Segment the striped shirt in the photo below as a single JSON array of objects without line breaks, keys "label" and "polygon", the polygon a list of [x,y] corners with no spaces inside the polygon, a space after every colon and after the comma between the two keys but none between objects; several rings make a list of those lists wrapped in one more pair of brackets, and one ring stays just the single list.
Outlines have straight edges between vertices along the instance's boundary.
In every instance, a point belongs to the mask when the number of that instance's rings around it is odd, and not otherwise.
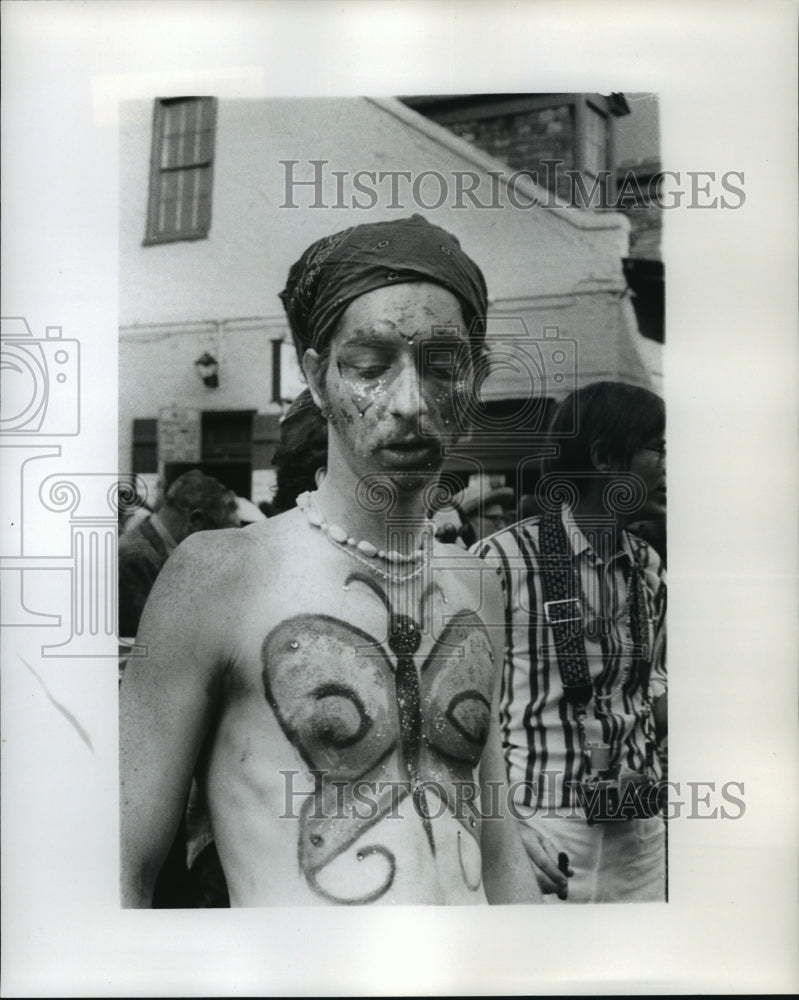
[{"label": "striped shirt", "polygon": [[[595,696],[586,708],[585,740],[610,745],[610,766],[619,765],[621,774],[645,769],[647,739],[654,739],[652,718],[648,711],[645,684],[652,700],[666,693],[665,636],[666,582],[660,557],[643,540],[623,531],[619,551],[600,557],[577,526],[567,508],[563,508],[562,519],[580,581],[584,645]],[[505,650],[500,695],[500,723],[507,773],[517,808],[572,807],[577,800],[570,782],[578,782],[585,774],[586,764],[574,711],[564,696],[552,629],[545,619],[539,543],[540,514],[492,535],[473,546],[472,551],[495,567],[502,585],[505,607]],[[644,656],[634,657],[629,635],[630,579],[636,559],[643,585],[648,621],[642,624],[646,640]]]}]

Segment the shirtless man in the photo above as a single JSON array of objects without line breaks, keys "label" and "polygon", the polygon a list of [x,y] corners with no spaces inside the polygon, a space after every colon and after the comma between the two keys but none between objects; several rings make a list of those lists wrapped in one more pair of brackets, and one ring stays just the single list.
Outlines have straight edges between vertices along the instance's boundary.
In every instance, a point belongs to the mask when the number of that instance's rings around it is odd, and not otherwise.
[{"label": "shirtless man", "polygon": [[232,906],[350,903],[453,904],[539,901],[540,893],[516,827],[506,812],[505,780],[497,726],[495,679],[502,660],[502,627],[502,600],[491,573],[461,549],[436,543],[425,512],[447,440],[455,440],[457,396],[468,390],[473,354],[482,347],[486,298],[483,275],[451,235],[419,218],[356,227],[314,244],[292,268],[283,299],[313,399],[328,419],[327,474],[316,492],[303,495],[297,508],[249,528],[193,535],[174,553],[151,594],[137,639],[150,655],[128,663],[121,686],[122,905],[149,907],[155,877],[185,806],[187,790],[195,771],[206,796]]}]

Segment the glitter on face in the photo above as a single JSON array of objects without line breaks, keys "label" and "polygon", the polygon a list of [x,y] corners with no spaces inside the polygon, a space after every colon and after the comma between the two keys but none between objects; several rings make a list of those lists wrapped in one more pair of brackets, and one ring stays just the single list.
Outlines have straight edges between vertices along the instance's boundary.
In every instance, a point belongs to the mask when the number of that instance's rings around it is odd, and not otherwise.
[{"label": "glitter on face", "polygon": [[[340,452],[353,469],[361,473],[413,468],[437,471],[443,459],[443,440],[451,441],[456,392],[463,391],[467,380],[462,377],[453,385],[454,367],[427,361],[436,354],[454,357],[465,342],[458,332],[464,328],[459,301],[449,291],[425,281],[377,289],[356,299],[344,315],[331,347],[331,363],[327,370],[325,389],[331,415],[330,428],[340,441]],[[448,330],[448,340],[434,339],[441,328]]]}]

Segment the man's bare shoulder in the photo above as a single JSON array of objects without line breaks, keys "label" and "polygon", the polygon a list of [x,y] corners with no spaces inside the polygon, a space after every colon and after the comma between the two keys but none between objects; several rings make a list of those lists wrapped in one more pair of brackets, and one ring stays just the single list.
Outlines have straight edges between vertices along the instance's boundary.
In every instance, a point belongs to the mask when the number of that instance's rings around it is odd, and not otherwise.
[{"label": "man's bare shoulder", "polygon": [[228,602],[252,577],[256,570],[261,578],[278,569],[284,553],[288,551],[296,521],[295,510],[243,528],[218,529],[193,533],[181,542],[168,559],[156,582],[152,592],[161,602],[199,612],[206,605],[223,597]]},{"label": "man's bare shoulder", "polygon": [[214,572],[224,572],[233,567],[241,568],[241,560],[260,556],[264,547],[284,546],[296,530],[297,518],[294,510],[240,528],[229,528],[198,532],[189,536],[180,544],[169,561],[182,569],[203,570]]},{"label": "man's bare shoulder", "polygon": [[251,524],[243,528],[237,529],[238,535],[250,545],[257,546],[264,544],[283,544],[297,534],[298,529],[306,523],[302,513],[297,507],[290,510]]}]

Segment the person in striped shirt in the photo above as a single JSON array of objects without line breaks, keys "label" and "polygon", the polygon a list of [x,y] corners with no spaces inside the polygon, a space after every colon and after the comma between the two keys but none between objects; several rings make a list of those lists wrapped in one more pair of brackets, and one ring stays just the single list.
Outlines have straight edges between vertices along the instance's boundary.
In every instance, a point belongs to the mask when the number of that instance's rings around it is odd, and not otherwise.
[{"label": "person in striped shirt", "polygon": [[501,733],[512,801],[526,847],[547,902],[557,898],[583,902],[664,900],[666,895],[665,823],[657,790],[662,787],[666,745],[665,576],[660,556],[645,542],[625,529],[633,521],[666,516],[665,417],[663,400],[647,390],[616,382],[599,382],[572,393],[555,410],[549,428],[553,457],[546,459],[536,495],[541,512],[480,541],[471,549],[496,569],[502,585],[505,607],[505,649],[499,708]]}]

